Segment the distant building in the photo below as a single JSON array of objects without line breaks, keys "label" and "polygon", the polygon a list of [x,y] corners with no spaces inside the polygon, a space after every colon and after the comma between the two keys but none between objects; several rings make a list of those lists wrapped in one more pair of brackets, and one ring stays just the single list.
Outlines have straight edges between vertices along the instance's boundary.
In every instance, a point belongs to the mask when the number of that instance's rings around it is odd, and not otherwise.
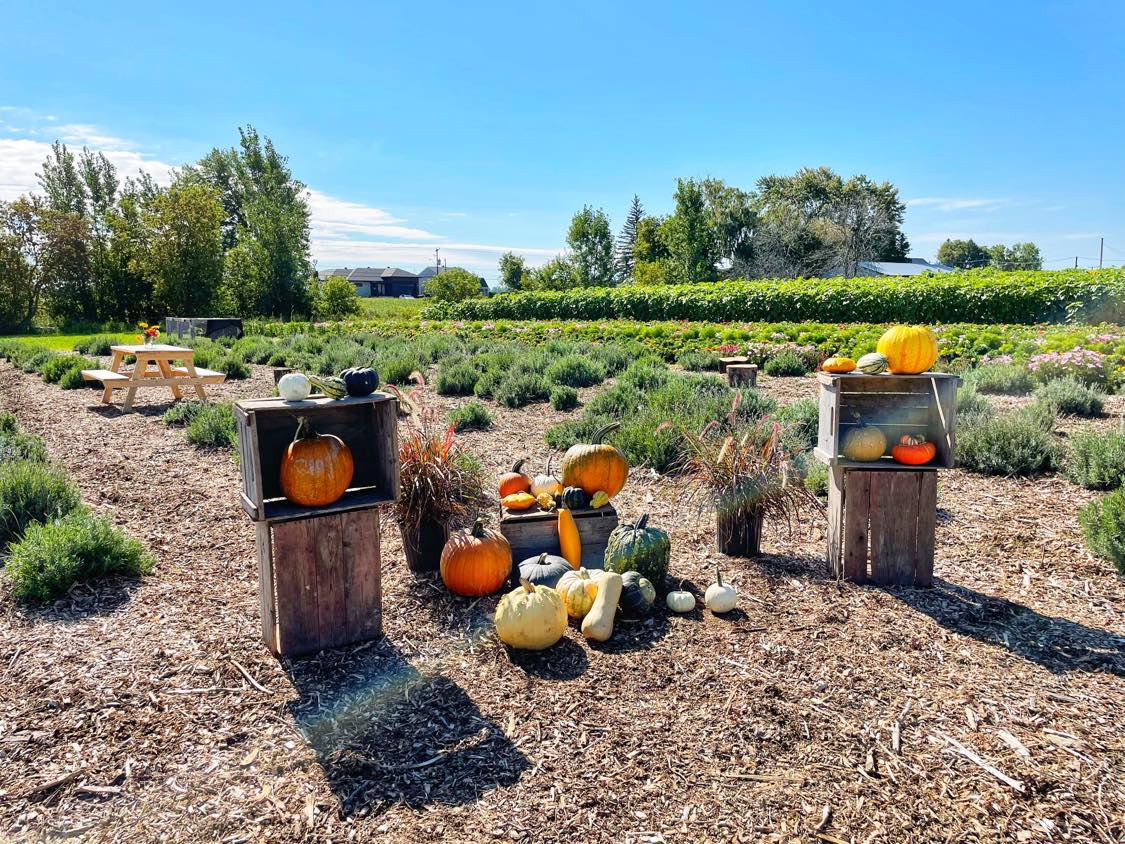
[{"label": "distant building", "polygon": [[[931,272],[944,273],[951,272],[955,269],[947,264],[930,262],[921,258],[908,258],[906,262],[870,261],[862,261],[858,263],[857,270],[854,275],[858,277],[903,276],[919,275],[925,272]],[[837,277],[845,275],[841,267],[838,267],[826,273],[824,277]]]},{"label": "distant building", "polygon": [[[428,266],[417,274],[395,267],[338,268],[318,271],[318,275],[321,281],[333,276],[341,276],[354,284],[357,295],[362,298],[379,297],[420,297],[425,295],[425,283],[441,271],[435,266]],[[480,280],[483,295],[489,295],[490,291],[483,276]]]}]

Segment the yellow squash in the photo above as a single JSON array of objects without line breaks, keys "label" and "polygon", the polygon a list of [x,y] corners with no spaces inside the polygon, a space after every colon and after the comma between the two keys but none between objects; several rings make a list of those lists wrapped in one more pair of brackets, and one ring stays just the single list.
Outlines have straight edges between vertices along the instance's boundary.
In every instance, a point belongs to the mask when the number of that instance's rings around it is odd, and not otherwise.
[{"label": "yellow squash", "polygon": [[926,326],[893,326],[882,335],[877,344],[877,352],[887,358],[888,371],[895,374],[917,374],[927,371],[937,359],[937,343],[931,331]]},{"label": "yellow squash", "polygon": [[566,508],[560,508],[558,512],[558,528],[561,556],[569,562],[573,568],[578,569],[581,564],[581,540],[575,520],[570,510]]}]

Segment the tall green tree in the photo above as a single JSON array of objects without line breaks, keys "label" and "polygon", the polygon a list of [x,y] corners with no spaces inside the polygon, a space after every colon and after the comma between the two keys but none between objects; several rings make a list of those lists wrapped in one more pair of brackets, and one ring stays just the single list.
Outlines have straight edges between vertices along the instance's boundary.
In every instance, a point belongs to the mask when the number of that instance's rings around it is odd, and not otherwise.
[{"label": "tall green tree", "polygon": [[48,209],[61,212],[85,215],[87,210],[87,189],[79,169],[77,159],[63,142],[56,140],[52,145],[51,152],[44,162],[38,175],[38,180],[45,196],[45,204]]},{"label": "tall green tree", "polygon": [[460,301],[465,299],[478,297],[482,295],[480,277],[465,269],[458,267],[451,267],[443,270],[426,281],[425,288],[425,294],[438,301]]},{"label": "tall green tree", "polygon": [[509,251],[503,254],[499,260],[499,278],[501,289],[514,292],[523,289],[527,269],[525,259]]},{"label": "tall green tree", "polygon": [[146,225],[147,216],[161,191],[148,175],[144,173],[138,180],[128,179],[121,190],[115,207],[108,211],[105,218],[108,229],[107,246],[95,261],[96,287],[99,317],[103,321],[121,321],[135,322],[158,316],[153,300],[153,283],[139,271],[141,256],[145,248],[147,234]]},{"label": "tall green tree", "polygon": [[753,238],[757,223],[757,213],[754,207],[754,194],[729,185],[718,179],[706,179],[701,183],[720,262],[726,267],[725,275],[735,277],[745,275],[749,270],[753,255]]},{"label": "tall green tree", "polygon": [[1038,247],[1032,242],[1014,243],[1010,248],[999,243],[987,249],[990,266],[1003,270],[1037,270],[1042,269],[1042,259]]},{"label": "tall green tree", "polygon": [[567,233],[567,243],[570,250],[569,261],[571,265],[573,285],[581,287],[600,286],[611,286],[614,282],[614,241],[609,220],[604,211],[586,206],[573,216]]},{"label": "tall green tree", "polygon": [[638,196],[634,193],[631,205],[616,242],[616,269],[620,283],[626,283],[632,280],[634,268],[636,261],[635,253],[638,226],[644,217],[644,209]]},{"label": "tall green tree", "polygon": [[720,258],[720,246],[718,234],[715,228],[703,183],[694,179],[678,179],[674,197],[676,210],[660,226],[660,237],[669,252],[669,269],[675,281],[689,282],[713,280],[717,277],[717,265]]},{"label": "tall green tree", "polygon": [[93,242],[89,219],[76,212],[45,209],[38,220],[44,239],[40,270],[46,277],[46,287],[51,291],[47,302],[52,318],[64,322],[73,319],[93,322],[98,320],[97,304],[91,255]]},{"label": "tall green tree", "polygon": [[155,198],[144,214],[145,243],[133,267],[153,283],[155,316],[197,316],[211,313],[218,300],[223,272],[222,224],[224,212],[218,191],[209,185],[181,179]]},{"label": "tall green tree", "polygon": [[340,320],[358,314],[361,308],[355,286],[343,276],[331,276],[318,286],[314,304],[314,316],[319,319],[332,320]]},{"label": "tall green tree", "polygon": [[524,289],[547,290],[563,290],[578,286],[572,261],[562,256],[556,256],[540,267],[529,269],[524,278]]},{"label": "tall green tree", "polygon": [[46,239],[41,224],[41,217],[45,210],[43,200],[34,196],[23,196],[11,202],[0,204],[0,333],[27,332],[48,293],[49,278],[45,272]]},{"label": "tall green tree", "polygon": [[938,261],[951,266],[966,269],[987,266],[991,260],[990,252],[979,245],[972,239],[946,239],[938,248],[936,255]]}]

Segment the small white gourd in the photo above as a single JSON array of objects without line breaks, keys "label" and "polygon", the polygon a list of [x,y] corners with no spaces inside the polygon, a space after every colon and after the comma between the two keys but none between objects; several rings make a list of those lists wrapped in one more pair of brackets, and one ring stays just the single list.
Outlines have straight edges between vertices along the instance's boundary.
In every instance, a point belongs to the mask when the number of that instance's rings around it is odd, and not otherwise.
[{"label": "small white gourd", "polygon": [[716,582],[708,587],[704,597],[705,606],[714,613],[724,613],[734,609],[737,603],[737,590],[732,585],[723,583],[720,570],[716,566]]},{"label": "small white gourd", "polygon": [[696,600],[693,594],[682,589],[680,590],[670,591],[666,597],[666,604],[669,610],[678,613],[687,613],[694,610],[696,606]]},{"label": "small white gourd", "polygon": [[551,464],[553,459],[553,455],[548,460],[545,474],[536,474],[532,480],[531,487],[531,494],[537,498],[541,495],[545,493],[553,497],[560,495],[563,489],[561,482],[551,473]]},{"label": "small white gourd", "polygon": [[307,376],[301,373],[288,373],[279,380],[277,387],[280,397],[286,401],[301,401],[308,398],[311,392],[311,384]]}]

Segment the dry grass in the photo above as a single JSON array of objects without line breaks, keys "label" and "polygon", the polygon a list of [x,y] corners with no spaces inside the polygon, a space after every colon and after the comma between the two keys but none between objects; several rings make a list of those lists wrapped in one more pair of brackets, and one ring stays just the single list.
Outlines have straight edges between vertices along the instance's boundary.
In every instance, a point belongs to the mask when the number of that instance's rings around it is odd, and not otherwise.
[{"label": "dry grass", "polygon": [[[0,626],[0,836],[26,841],[64,835],[75,841],[785,841],[869,842],[1120,841],[1125,834],[1125,746],[1120,725],[1125,702],[1125,584],[1082,548],[1075,512],[1092,495],[1058,478],[1021,481],[943,472],[940,483],[936,587],[929,590],[858,588],[825,579],[822,523],[793,536],[767,528],[761,560],[724,564],[741,594],[739,609],[725,618],[702,613],[623,623],[611,642],[591,648],[575,630],[544,655],[511,654],[487,630],[495,599],[462,600],[406,572],[397,530],[384,530],[384,640],[296,661],[276,661],[260,643],[252,528],[236,502],[237,470],[227,454],[193,452],[139,395],[140,415],[100,409],[92,391],[61,392],[1,364],[2,402],[68,467],[89,504],[149,543],[160,563],[132,592],[119,583],[77,589],[48,609],[27,615],[5,601]],[[713,524],[689,511],[665,482],[638,468],[615,503],[625,519],[646,512],[673,536],[672,572],[700,595],[713,567]],[[496,426],[464,437],[494,474],[522,454],[540,455],[545,427],[562,417],[546,406],[496,411]],[[268,373],[257,367],[253,379],[219,389],[224,398],[267,393]],[[810,394],[811,380],[762,378],[763,390]],[[432,398],[442,414],[456,402]]]}]

